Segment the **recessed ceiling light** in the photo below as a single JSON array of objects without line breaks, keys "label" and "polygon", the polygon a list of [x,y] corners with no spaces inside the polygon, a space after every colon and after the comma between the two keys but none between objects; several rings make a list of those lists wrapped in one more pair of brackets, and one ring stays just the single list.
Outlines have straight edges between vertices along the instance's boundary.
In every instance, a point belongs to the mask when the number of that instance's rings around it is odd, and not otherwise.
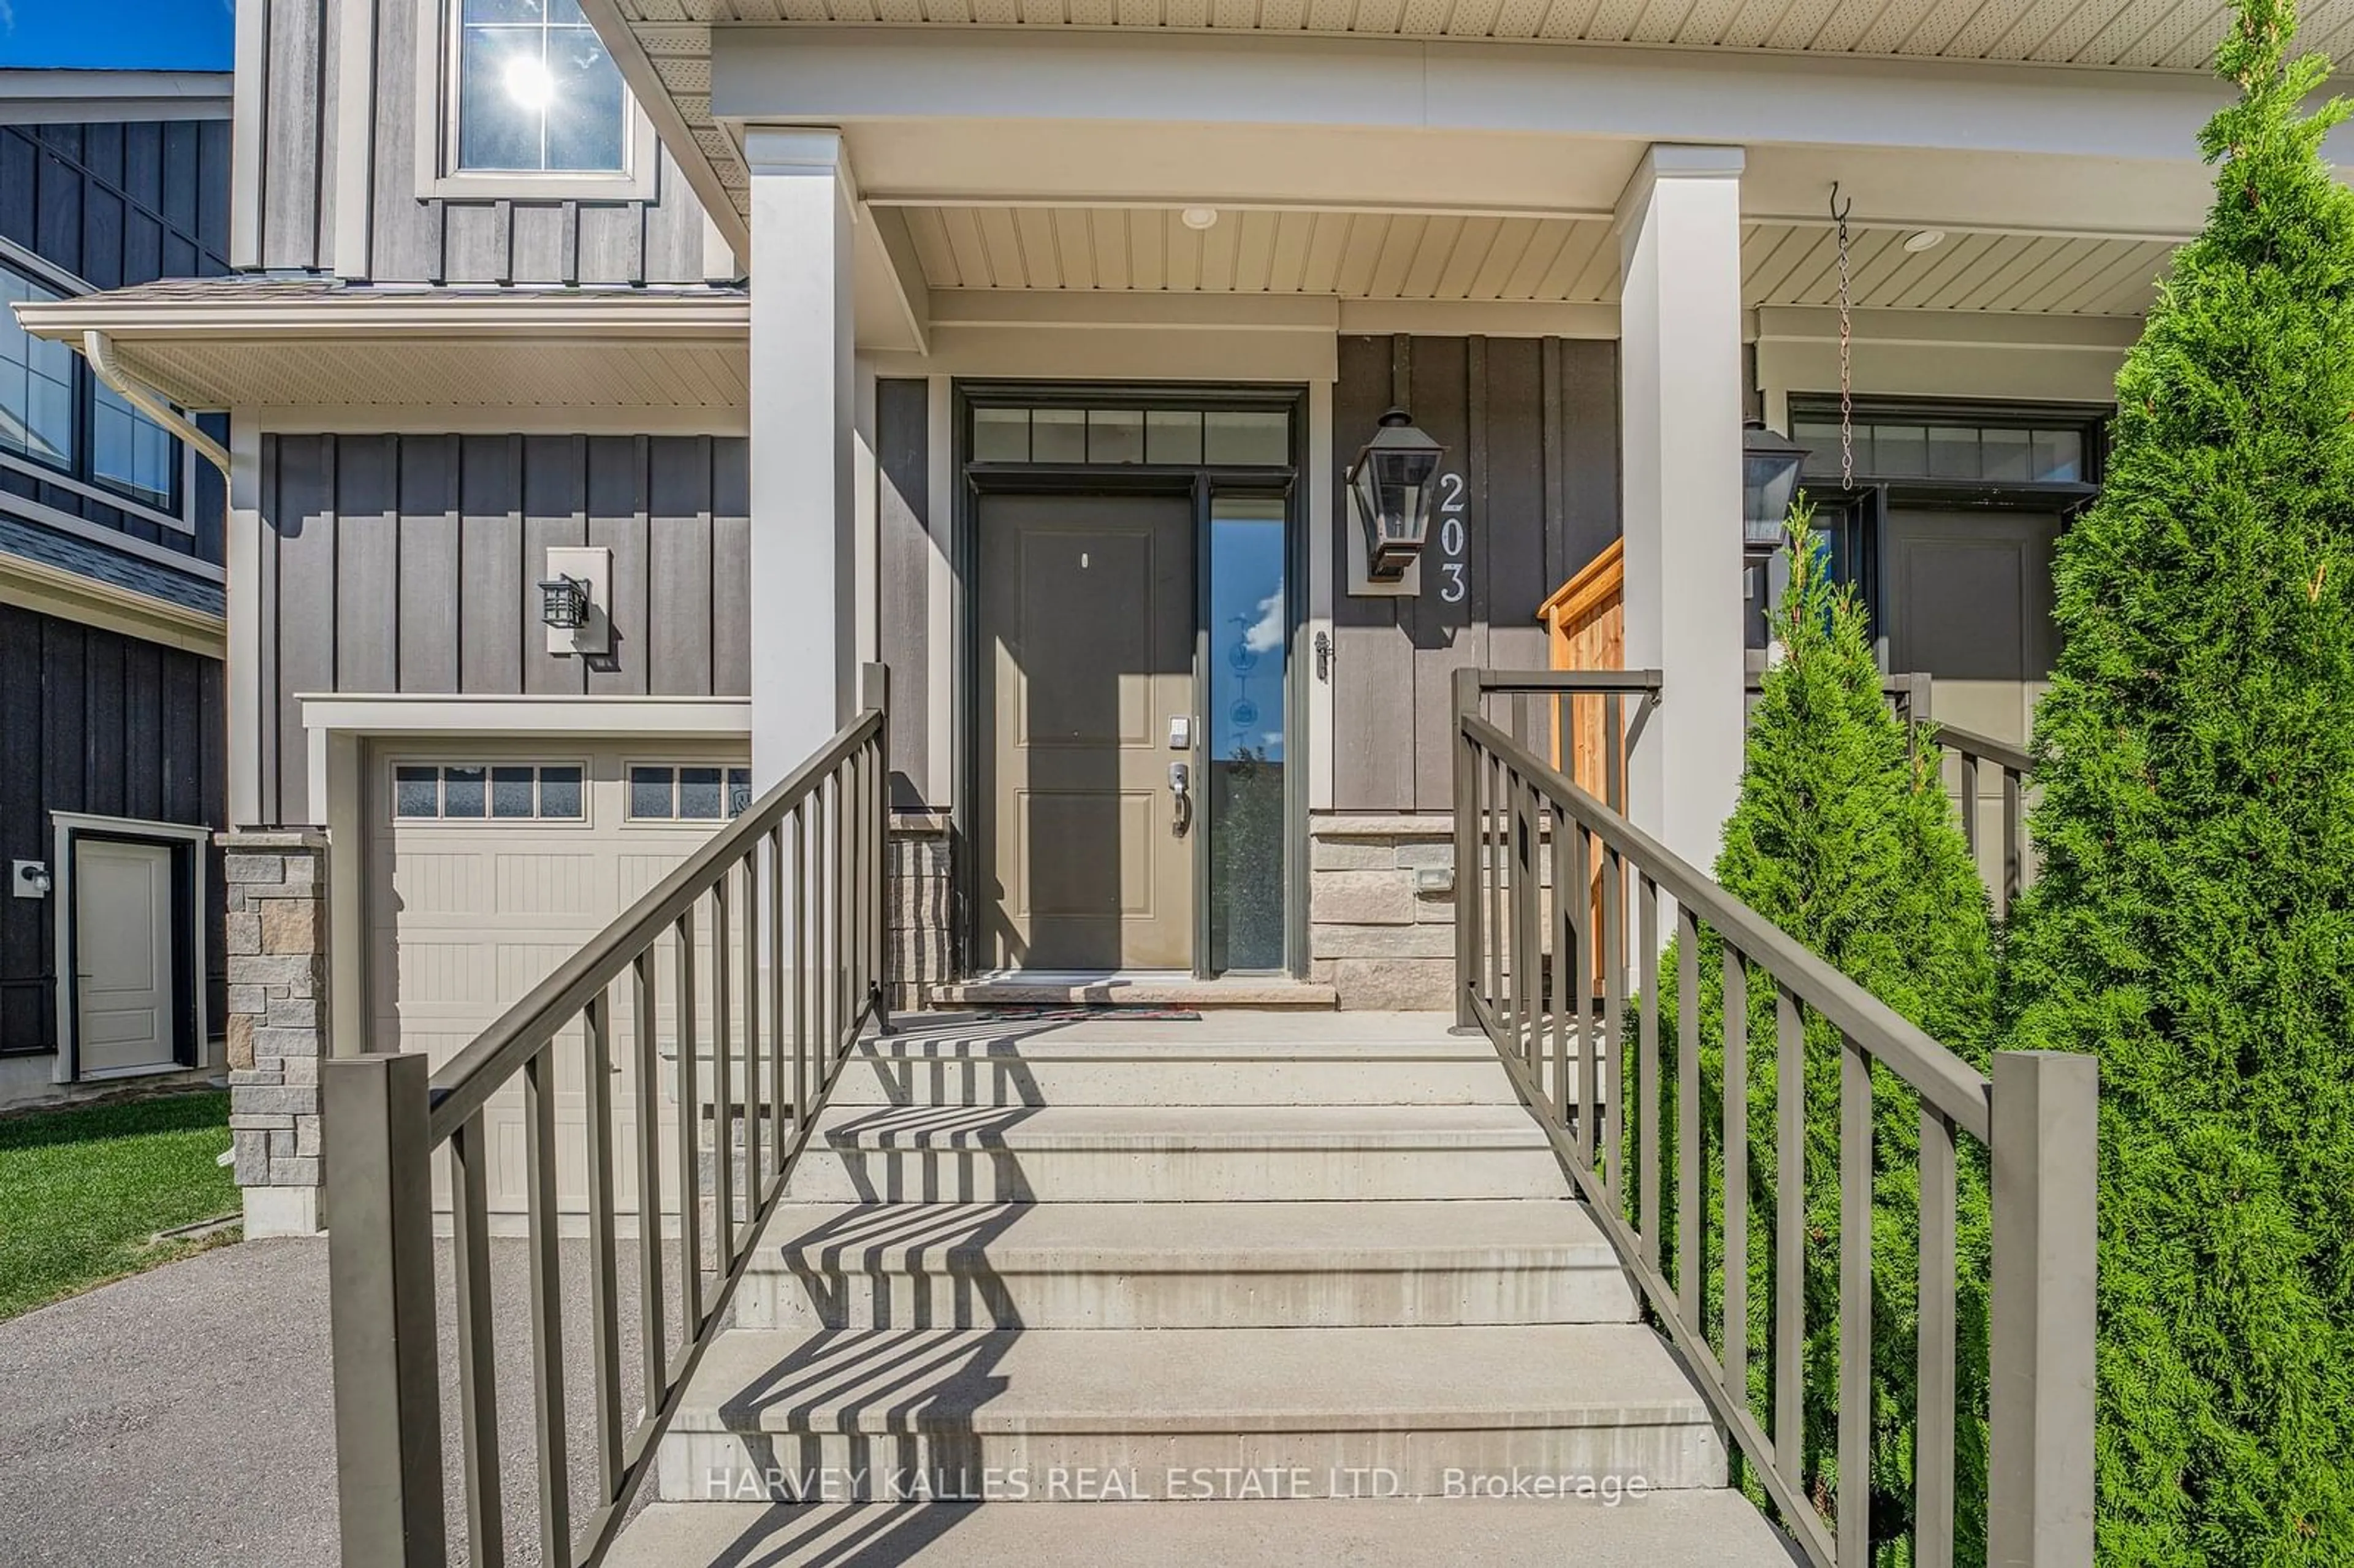
[{"label": "recessed ceiling light", "polygon": [[1932,228],[1916,231],[1903,241],[1903,249],[1908,252],[1920,253],[1934,249],[1944,241],[1946,237],[1945,230]]},{"label": "recessed ceiling light", "polygon": [[1185,227],[1197,231],[1209,229],[1217,222],[1219,214],[1215,208],[1207,207],[1189,207],[1182,210],[1181,220]]}]

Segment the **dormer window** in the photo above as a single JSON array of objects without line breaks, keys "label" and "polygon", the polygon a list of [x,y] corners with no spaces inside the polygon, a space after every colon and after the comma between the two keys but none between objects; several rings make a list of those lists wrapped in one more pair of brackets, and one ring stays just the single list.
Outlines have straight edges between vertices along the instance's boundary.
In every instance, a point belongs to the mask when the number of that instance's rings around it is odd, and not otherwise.
[{"label": "dormer window", "polygon": [[458,173],[626,175],[630,167],[630,104],[619,69],[575,0],[457,0],[455,164]]}]

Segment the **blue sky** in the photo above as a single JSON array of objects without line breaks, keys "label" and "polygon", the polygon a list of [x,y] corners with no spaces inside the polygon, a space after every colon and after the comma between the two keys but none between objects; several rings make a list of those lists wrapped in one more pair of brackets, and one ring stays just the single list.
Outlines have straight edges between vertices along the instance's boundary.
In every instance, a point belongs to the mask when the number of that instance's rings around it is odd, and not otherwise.
[{"label": "blue sky", "polygon": [[56,68],[228,70],[232,63],[233,13],[231,0],[0,0],[0,68],[52,69]]}]

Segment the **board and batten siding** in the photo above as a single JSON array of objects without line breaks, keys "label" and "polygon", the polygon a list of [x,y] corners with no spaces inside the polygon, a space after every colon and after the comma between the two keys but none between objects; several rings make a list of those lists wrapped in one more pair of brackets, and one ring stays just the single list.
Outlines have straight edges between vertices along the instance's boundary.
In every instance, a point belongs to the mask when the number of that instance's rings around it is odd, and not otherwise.
[{"label": "board and batten siding", "polygon": [[[109,290],[174,277],[216,276],[228,272],[230,125],[225,119],[0,126],[0,236],[91,289]],[[193,533],[157,523],[141,513],[110,504],[88,486],[58,483],[25,468],[0,465],[0,510],[10,497],[217,566],[222,559],[225,493],[217,472],[200,461],[193,465]],[[217,440],[226,437],[226,419],[207,414],[198,420]]]},{"label": "board and batten siding", "polygon": [[878,655],[889,670],[891,785],[893,808],[912,810],[938,804],[928,794],[931,776],[929,665],[933,564],[938,555],[930,533],[928,385],[923,379],[885,377],[876,384],[875,441],[879,482],[877,501]]},{"label": "board and batten siding", "polygon": [[[419,80],[419,38],[446,0],[239,0],[258,11],[240,28],[256,30],[245,48],[260,64],[263,84],[249,106],[240,101],[239,132],[260,143],[244,160],[259,189],[238,199],[259,203],[251,217],[256,254],[239,262],[269,269],[315,269],[378,281],[513,284],[629,284],[702,281],[704,273],[705,214],[668,152],[659,151],[654,196],[649,201],[419,199],[433,171],[419,169],[419,117],[440,111],[437,84]],[[346,79],[372,87],[366,184],[367,258],[337,258],[338,92]],[[370,69],[345,75],[340,57],[345,18],[371,18],[374,41],[358,40]]]},{"label": "board and batten siding", "polygon": [[[264,709],[259,727],[262,821],[313,821],[298,695],[318,693],[734,695],[748,694],[748,512],[746,442],[737,438],[500,435],[274,435],[262,440],[260,602]],[[595,659],[548,654],[537,588],[551,546],[599,546],[611,550],[613,652]]]},{"label": "board and batten siding", "polygon": [[[1334,397],[1333,657],[1334,809],[1352,812],[1442,811],[1451,807],[1450,682],[1455,668],[1543,669],[1549,654],[1536,609],[1546,597],[1619,534],[1617,344],[1605,340],[1343,335]],[[1418,426],[1447,447],[1440,471],[1462,477],[1462,552],[1450,557],[1437,520],[1424,556],[1418,598],[1350,596],[1345,471],[1387,408],[1406,408]]]},{"label": "board and batten siding", "polygon": [[[183,824],[225,825],[225,758],[221,664],[212,658],[15,607],[0,605],[0,859],[54,862],[51,810],[63,810]],[[0,1054],[56,1050],[56,905],[51,899],[0,898]],[[225,1015],[219,853],[209,853],[207,1016],[217,1028]]]}]

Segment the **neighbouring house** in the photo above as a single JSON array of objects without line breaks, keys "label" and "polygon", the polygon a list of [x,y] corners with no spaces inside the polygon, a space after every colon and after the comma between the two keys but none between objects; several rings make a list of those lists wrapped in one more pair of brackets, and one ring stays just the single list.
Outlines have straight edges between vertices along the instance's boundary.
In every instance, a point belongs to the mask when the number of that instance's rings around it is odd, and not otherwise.
[{"label": "neighbouring house", "polygon": [[[251,1108],[239,1145],[249,1187],[315,1185],[315,1054],[455,1050],[836,726],[863,660],[890,667],[896,973],[907,1001],[1092,994],[1393,1008],[1445,1005],[1452,971],[1450,673],[1545,663],[1540,603],[1623,536],[1626,663],[1661,673],[1628,779],[1634,819],[1703,865],[1736,787],[1744,686],[1774,572],[1743,526],[1744,417],[1794,437],[1840,571],[1863,588],[1892,672],[1932,674],[1939,715],[2016,742],[2048,662],[2051,543],[2096,485],[2110,384],[2173,244],[2196,229],[2209,195],[2195,132],[2219,101],[2204,16],[2147,0],[1653,8],[1556,4],[832,8],[744,0],[724,23],[648,0],[240,0],[225,276],[107,273],[18,304],[28,355],[92,348],[154,399],[228,418],[228,865],[239,913],[268,913],[232,1001]],[[1346,478],[1394,406],[1440,444],[1435,526],[1402,573],[1367,538]],[[179,465],[207,561],[209,470]],[[1842,387],[1853,394],[1851,468],[1839,450]]]},{"label": "neighbouring house", "polygon": [[[224,479],[185,436],[225,440],[226,416],[208,410],[191,426],[72,342],[27,335],[12,313],[0,322],[0,832],[7,881],[0,895],[0,1107],[121,1087],[125,1080],[217,1074],[226,1010],[220,857],[210,840],[225,825]],[[143,287],[187,288],[230,271],[231,79],[227,73],[0,69],[0,301],[38,307]]]}]

